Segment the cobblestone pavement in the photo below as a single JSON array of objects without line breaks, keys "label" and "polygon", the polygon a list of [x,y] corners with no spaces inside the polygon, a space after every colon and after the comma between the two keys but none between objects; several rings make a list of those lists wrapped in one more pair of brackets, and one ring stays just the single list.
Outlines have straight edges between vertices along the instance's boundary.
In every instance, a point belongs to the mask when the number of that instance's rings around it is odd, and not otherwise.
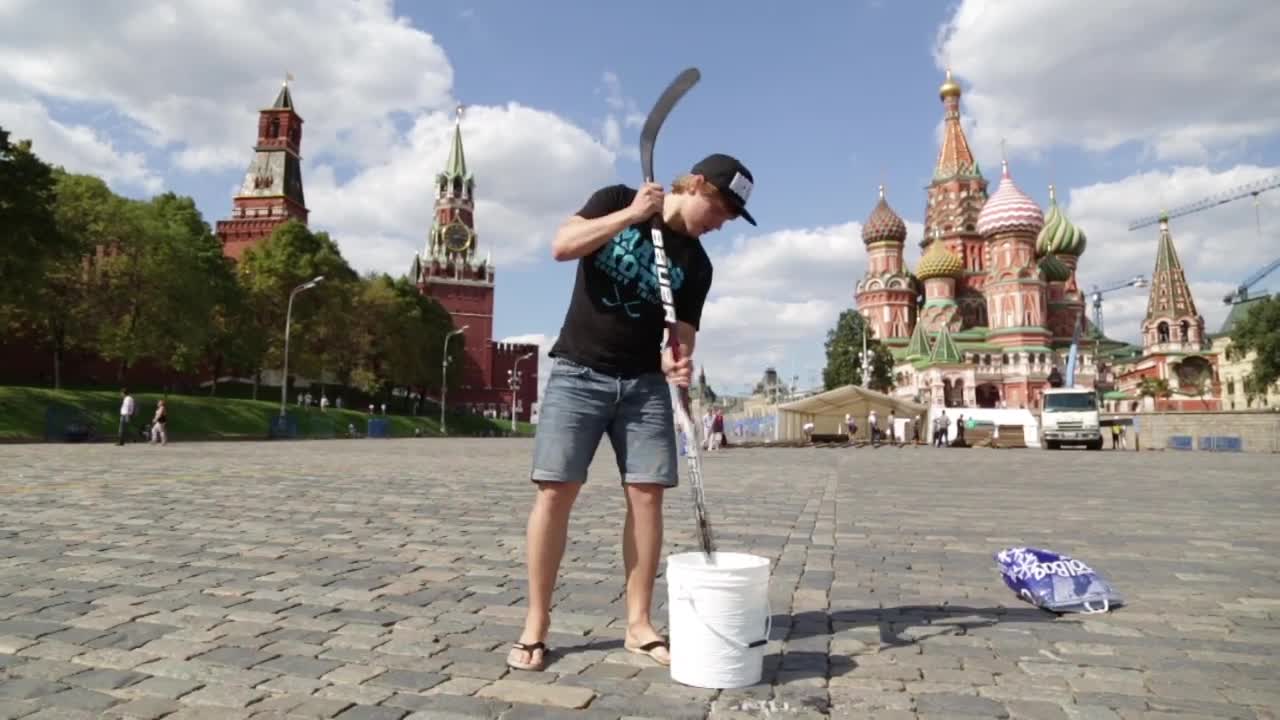
[{"label": "cobblestone pavement", "polygon": [[[621,649],[621,497],[607,444],[575,512],[549,642],[556,650],[545,673],[507,671],[503,657],[519,630],[524,607],[523,528],[532,492],[527,480],[528,440],[362,440],[145,446],[0,446],[0,718],[506,718],[1037,718],[1276,718],[1280,702],[1276,657],[1280,649],[1280,485],[1273,456],[942,449],[761,449],[724,451],[706,460],[709,509],[722,549],[753,552],[775,560],[769,592],[775,616],[763,683],[719,692],[674,684],[667,671]],[[1073,553],[1109,575],[1130,604],[1108,615],[1055,617],[1015,600],[994,571],[992,552],[1022,543]],[[668,553],[693,550],[687,487],[668,494]],[[666,622],[666,586],[659,579],[657,620]]]}]

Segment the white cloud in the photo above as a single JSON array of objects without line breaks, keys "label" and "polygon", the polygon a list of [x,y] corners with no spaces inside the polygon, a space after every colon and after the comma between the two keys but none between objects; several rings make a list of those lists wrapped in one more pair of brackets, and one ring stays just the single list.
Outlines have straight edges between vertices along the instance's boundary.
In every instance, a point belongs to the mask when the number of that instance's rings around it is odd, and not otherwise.
[{"label": "white cloud", "polygon": [[[613,178],[614,155],[587,132],[547,112],[512,103],[502,107],[472,106],[465,113],[462,128],[468,170],[476,177],[476,228],[480,253],[492,252],[501,273],[502,268],[549,256],[550,237],[563,218],[576,211],[590,192]],[[331,231],[347,259],[360,270],[374,269],[398,274],[406,271],[415,251],[422,251],[432,220],[435,174],[445,167],[453,135],[453,113],[437,112],[420,115],[406,138],[386,162],[365,169],[341,183],[332,168],[323,165],[308,172],[308,203],[312,208],[311,225]]]},{"label": "white cloud", "polygon": [[1162,0],[1132,0],[1121,8],[1105,3],[996,2],[987,0],[963,0],[948,23],[940,29],[935,53],[939,67],[950,65],[962,82],[966,112],[974,118],[974,142],[987,158],[1005,137],[1011,150],[1036,152],[1053,145],[1069,145],[1102,152],[1131,142],[1143,146],[1144,154],[1165,161],[1210,159],[1221,153],[1242,151],[1249,143],[1280,131],[1280,73],[1274,60],[1274,28],[1280,27],[1280,2],[1166,2]]},{"label": "white cloud", "polygon": [[27,94],[53,100],[106,105],[136,123],[139,137],[151,146],[172,150],[176,164],[188,170],[241,168],[246,162],[256,110],[271,103],[287,69],[296,75],[295,102],[306,123],[303,143],[312,159],[328,154],[385,158],[389,134],[365,131],[385,123],[394,114],[451,107],[452,68],[434,38],[393,14],[390,2],[274,3],[229,0],[157,6],[97,3],[80,6],[70,16],[59,5],[11,2],[0,6],[0,26],[21,30],[0,33],[0,82],[11,82]]},{"label": "white cloud", "polygon": [[72,172],[93,174],[103,178],[110,183],[140,189],[148,193],[157,193],[163,185],[160,177],[147,167],[145,157],[139,153],[119,150],[112,141],[97,130],[86,125],[62,123],[52,118],[43,105],[33,99],[9,100],[0,95],[0,115],[13,141],[28,139],[32,141],[32,150],[43,160],[53,165],[62,166]]},{"label": "white cloud", "polygon": [[[854,288],[866,269],[866,254],[859,221],[826,227],[786,229],[754,236],[738,236],[721,243],[707,241],[715,268],[712,292],[704,310],[695,363],[707,370],[708,382],[719,392],[743,392],[760,379],[766,367],[775,367],[788,382],[797,376],[802,387],[819,381],[825,362],[823,343],[841,312],[854,306]],[[921,224],[908,223],[907,262],[919,254],[912,252],[922,233]]]},{"label": "white cloud", "polygon": [[626,142],[623,137],[623,130],[637,128],[643,125],[645,115],[638,110],[635,100],[624,94],[619,76],[615,72],[607,71],[602,74],[603,87],[597,89],[597,94],[603,94],[608,112],[602,122],[602,143],[610,150],[633,160],[638,160],[639,152],[634,143]]}]

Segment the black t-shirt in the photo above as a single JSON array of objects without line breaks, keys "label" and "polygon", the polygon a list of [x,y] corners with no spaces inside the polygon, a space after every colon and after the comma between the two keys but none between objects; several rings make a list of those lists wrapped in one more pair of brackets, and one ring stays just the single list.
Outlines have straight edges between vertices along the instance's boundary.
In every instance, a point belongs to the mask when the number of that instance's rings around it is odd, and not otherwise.
[{"label": "black t-shirt", "polygon": [[[654,253],[649,222],[629,226],[591,254],[579,259],[574,288],[560,335],[549,353],[602,372],[627,377],[660,370],[664,317],[654,265]],[[670,276],[677,319],[698,328],[705,300],[712,282],[712,263],[698,239],[679,233],[663,225],[663,237],[670,268]],[[600,218],[629,206],[638,190],[617,184],[597,191],[577,214],[586,219]]]}]

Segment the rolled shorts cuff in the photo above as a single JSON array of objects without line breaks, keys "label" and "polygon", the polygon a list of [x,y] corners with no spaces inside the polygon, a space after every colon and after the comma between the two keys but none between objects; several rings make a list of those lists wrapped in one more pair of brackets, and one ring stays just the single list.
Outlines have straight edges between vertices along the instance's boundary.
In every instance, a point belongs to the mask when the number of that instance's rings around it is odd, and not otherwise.
[{"label": "rolled shorts cuff", "polygon": [[571,478],[559,473],[534,469],[530,475],[530,481],[535,482],[576,483],[580,484],[585,483],[586,477]]},{"label": "rolled shorts cuff", "polygon": [[623,477],[623,484],[655,484],[660,485],[666,488],[673,488],[678,486],[678,476],[668,477],[643,474],[628,474]]}]

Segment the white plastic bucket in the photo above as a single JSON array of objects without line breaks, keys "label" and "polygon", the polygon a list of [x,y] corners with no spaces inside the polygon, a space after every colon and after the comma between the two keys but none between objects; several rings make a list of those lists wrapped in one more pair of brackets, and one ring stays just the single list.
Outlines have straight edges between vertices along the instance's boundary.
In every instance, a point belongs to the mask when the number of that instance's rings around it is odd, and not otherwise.
[{"label": "white plastic bucket", "polygon": [[760,682],[763,672],[763,660],[771,627],[771,613],[768,600],[770,562],[767,558],[741,553],[715,552],[711,564],[700,551],[669,556],[667,562],[668,608],[671,663],[670,669],[672,680],[695,687],[721,689],[745,687]]}]

